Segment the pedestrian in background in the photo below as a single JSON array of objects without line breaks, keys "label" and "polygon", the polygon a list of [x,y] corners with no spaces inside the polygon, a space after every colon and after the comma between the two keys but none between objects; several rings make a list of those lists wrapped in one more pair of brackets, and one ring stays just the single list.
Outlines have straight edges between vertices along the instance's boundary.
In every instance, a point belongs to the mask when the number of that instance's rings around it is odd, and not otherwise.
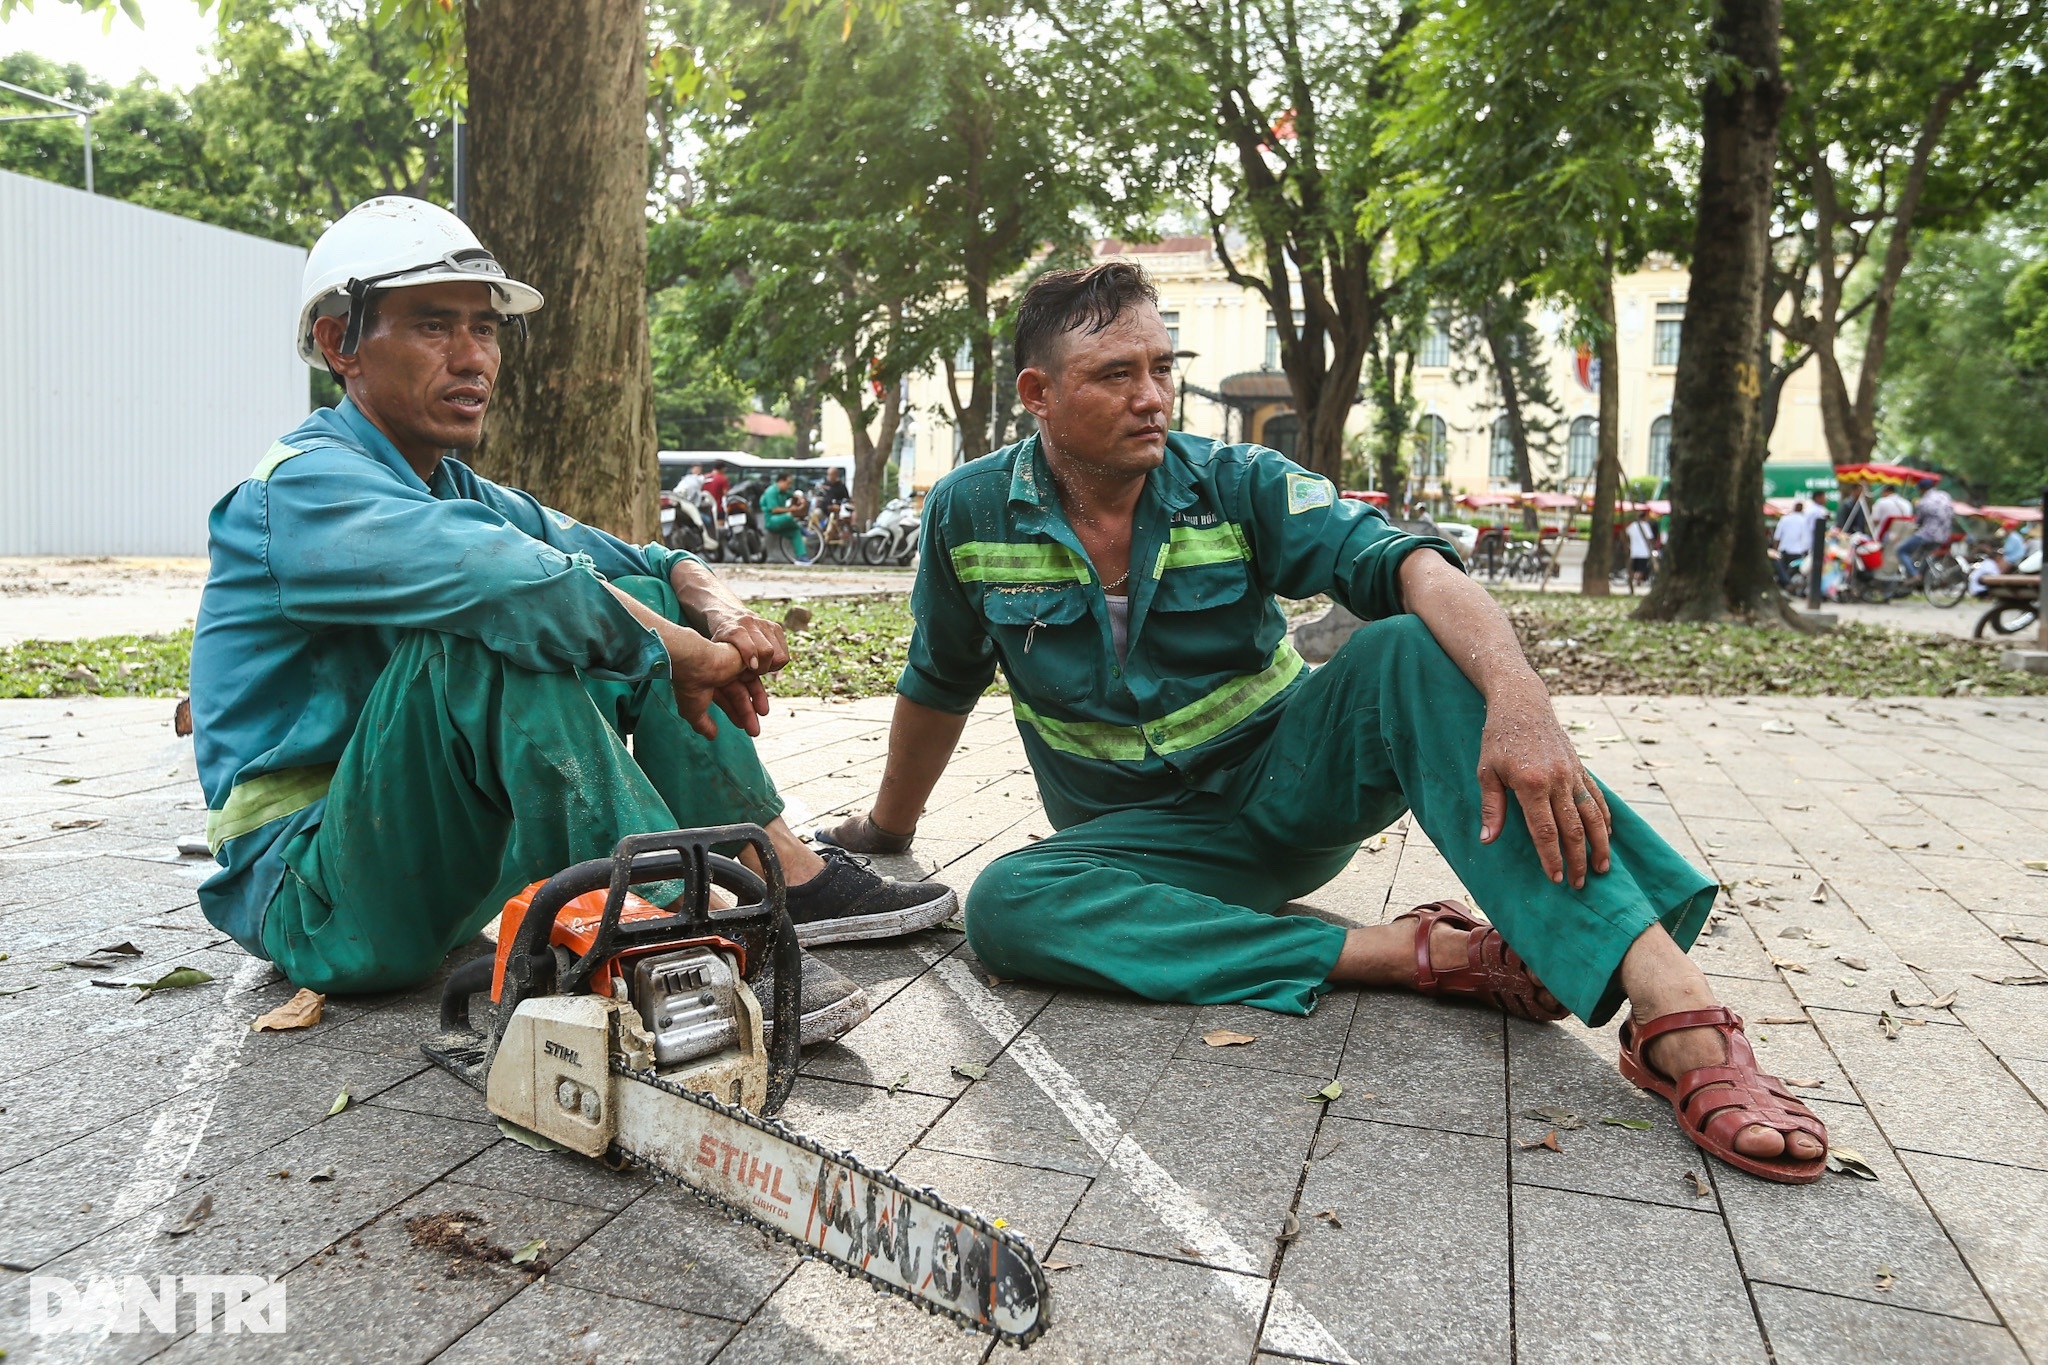
[{"label": "pedestrian in background", "polygon": [[1774,534],[1774,542],[1777,552],[1774,571],[1780,589],[1788,586],[1791,563],[1811,553],[1814,532],[1814,520],[1803,499],[1795,499],[1791,512],[1780,518]]},{"label": "pedestrian in background", "polygon": [[1629,560],[1628,587],[1632,594],[1639,578],[1646,586],[1653,578],[1655,556],[1661,547],[1661,535],[1656,521],[1648,507],[1639,509],[1636,519],[1628,525]]}]

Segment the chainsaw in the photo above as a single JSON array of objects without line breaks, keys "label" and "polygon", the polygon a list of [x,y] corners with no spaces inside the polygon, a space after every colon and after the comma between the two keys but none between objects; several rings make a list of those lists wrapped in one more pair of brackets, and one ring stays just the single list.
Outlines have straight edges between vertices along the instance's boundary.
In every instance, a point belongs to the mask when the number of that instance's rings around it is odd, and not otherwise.
[{"label": "chainsaw", "polygon": [[[773,1118],[793,1089],[798,1065],[801,966],[778,859],[762,828],[740,824],[623,838],[610,858],[582,862],[513,896],[500,915],[496,953],[458,967],[443,990],[440,1032],[422,1048],[429,1058],[481,1092],[498,1118],[616,1168],[636,1164],[854,1278],[1007,1342],[1028,1346],[1050,1323],[1046,1276],[1032,1250],[1012,1231],[787,1128]],[[629,889],[652,882],[681,882],[683,894],[663,910]],[[754,848],[766,877],[713,849],[743,844]],[[771,963],[774,979],[766,1016],[753,987]],[[472,1023],[472,998],[489,992],[484,1026]],[[714,885],[737,904],[714,905]]]}]

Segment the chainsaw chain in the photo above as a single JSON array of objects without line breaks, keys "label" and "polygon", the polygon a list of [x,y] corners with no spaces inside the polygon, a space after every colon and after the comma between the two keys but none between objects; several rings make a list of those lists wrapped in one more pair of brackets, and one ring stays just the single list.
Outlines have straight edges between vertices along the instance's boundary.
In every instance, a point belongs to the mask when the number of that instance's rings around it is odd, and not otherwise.
[{"label": "chainsaw chain", "polygon": [[704,1092],[690,1090],[658,1076],[652,1070],[635,1070],[615,1060],[610,1064],[613,1074],[644,1084],[780,1139],[815,1156],[839,1163],[868,1179],[929,1206],[995,1240],[1005,1241],[1021,1253],[1020,1259],[1030,1267],[1040,1312],[1032,1327],[1023,1333],[1006,1331],[960,1311],[943,1306],[833,1256],[697,1186],[654,1161],[615,1145],[611,1148],[627,1163],[689,1192],[707,1204],[742,1221],[797,1250],[802,1259],[820,1261],[851,1278],[908,1301],[934,1316],[948,1318],[973,1331],[988,1333],[1009,1344],[1028,1348],[1049,1326],[1049,1287],[1036,1255],[1014,1234],[994,1226],[988,1219],[950,1203],[929,1187],[915,1187],[888,1172],[876,1171],[848,1150],[833,1151],[773,1119],[723,1102]]}]

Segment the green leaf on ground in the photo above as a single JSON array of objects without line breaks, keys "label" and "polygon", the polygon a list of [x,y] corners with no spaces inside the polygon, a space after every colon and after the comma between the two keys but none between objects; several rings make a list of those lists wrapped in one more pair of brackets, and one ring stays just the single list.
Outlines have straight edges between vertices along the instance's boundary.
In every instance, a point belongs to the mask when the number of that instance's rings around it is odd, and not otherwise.
[{"label": "green leaf on ground", "polygon": [[1541,1105],[1521,1112],[1521,1117],[1542,1122],[1559,1130],[1570,1131],[1584,1128],[1585,1124],[1583,1118],[1568,1108],[1558,1105]]},{"label": "green leaf on ground", "polygon": [[1600,1121],[1603,1125],[1620,1127],[1634,1131],[1650,1131],[1654,1126],[1653,1121],[1642,1119],[1629,1119],[1610,1117],[1605,1117]]},{"label": "green leaf on ground", "polygon": [[1343,1095],[1344,1088],[1341,1082],[1337,1080],[1332,1080],[1323,1088],[1306,1098],[1312,1101],[1329,1102],[1335,1101]]},{"label": "green leaf on ground", "polygon": [[187,966],[176,968],[154,981],[147,983],[136,983],[143,993],[137,1000],[145,999],[157,992],[194,987],[215,980],[210,974],[198,968]]},{"label": "green leaf on ground", "polygon": [[340,1114],[350,1105],[352,1096],[349,1091],[344,1088],[338,1094],[328,1110],[327,1117],[331,1118]]},{"label": "green leaf on ground", "polygon": [[553,1152],[565,1150],[561,1145],[537,1133],[503,1119],[498,1119],[497,1126],[502,1135],[515,1142],[539,1152]]},{"label": "green leaf on ground", "polygon": [[508,1261],[514,1265],[524,1265],[534,1262],[547,1247],[546,1239],[536,1238],[527,1242],[511,1254]]},{"label": "green leaf on ground", "polygon": [[951,1069],[954,1074],[973,1081],[978,1081],[985,1078],[989,1069],[986,1064],[968,1062],[952,1064]]}]

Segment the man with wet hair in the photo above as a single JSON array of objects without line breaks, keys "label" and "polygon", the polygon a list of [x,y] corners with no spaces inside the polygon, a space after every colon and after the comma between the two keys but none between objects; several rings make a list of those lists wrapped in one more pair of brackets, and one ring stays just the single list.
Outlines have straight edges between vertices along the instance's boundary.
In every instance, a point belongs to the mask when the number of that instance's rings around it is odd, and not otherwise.
[{"label": "man with wet hair", "polygon": [[[1136,266],[1117,262],[1039,277],[1017,311],[1017,395],[1038,424],[1035,436],[955,470],[930,491],[913,602],[915,623],[877,802],[825,836],[854,849],[903,849],[974,705],[1000,667],[1054,835],[991,862],[969,892],[965,922],[971,947],[993,973],[1194,1003],[1238,1002],[1301,1015],[1337,984],[1369,985],[1469,997],[1530,1019],[1605,1021],[1630,1000],[1621,1065],[1631,1080],[1671,1099],[1689,1136],[1730,1163],[1773,1180],[1809,1182],[1823,1170],[1826,1129],[1776,1081],[1759,1073],[1740,1026],[1684,952],[1705,923],[1717,889],[1586,771],[1505,617],[1443,539],[1399,533],[1380,513],[1270,449],[1170,433],[1175,353],[1152,288]],[[1419,907],[1386,924],[1350,928],[1283,908],[1340,873],[1360,844],[1409,812],[1478,899],[1489,924],[1450,900]],[[1327,594],[1368,622],[1319,670],[1303,666],[1274,598]]]}]

